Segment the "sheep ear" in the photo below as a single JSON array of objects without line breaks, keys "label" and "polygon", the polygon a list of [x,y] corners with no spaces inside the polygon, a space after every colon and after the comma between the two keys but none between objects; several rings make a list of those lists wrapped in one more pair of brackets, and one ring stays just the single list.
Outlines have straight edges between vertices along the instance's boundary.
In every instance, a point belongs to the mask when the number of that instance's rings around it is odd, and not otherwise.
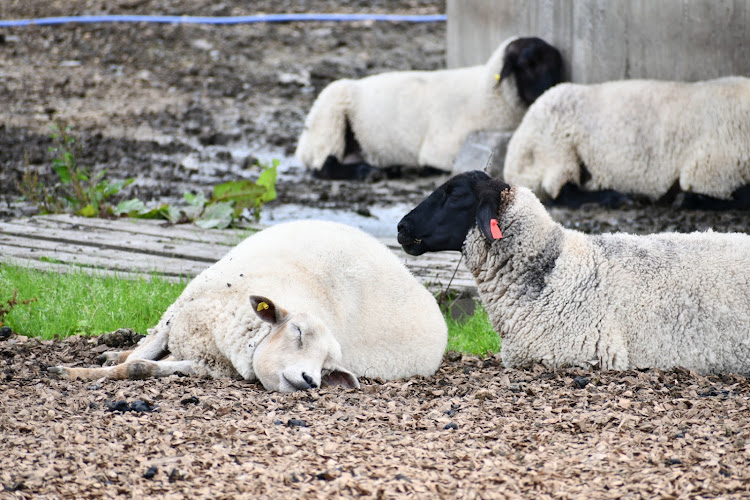
[{"label": "sheep ear", "polygon": [[259,318],[271,324],[276,325],[283,323],[288,319],[288,312],[282,308],[275,305],[273,301],[265,297],[253,295],[249,297],[253,309]]},{"label": "sheep ear", "polygon": [[333,369],[323,374],[321,381],[321,385],[334,386],[342,386],[348,388],[354,388],[359,389],[360,387],[359,381],[355,375],[347,370],[340,368]]},{"label": "sheep ear", "polygon": [[516,67],[517,54],[513,53],[510,53],[506,52],[501,70],[495,77],[498,85],[513,73]]},{"label": "sheep ear", "polygon": [[501,200],[501,196],[502,190],[486,189],[480,194],[476,214],[476,223],[486,238],[490,243],[495,240],[503,237],[498,224],[497,216]]}]

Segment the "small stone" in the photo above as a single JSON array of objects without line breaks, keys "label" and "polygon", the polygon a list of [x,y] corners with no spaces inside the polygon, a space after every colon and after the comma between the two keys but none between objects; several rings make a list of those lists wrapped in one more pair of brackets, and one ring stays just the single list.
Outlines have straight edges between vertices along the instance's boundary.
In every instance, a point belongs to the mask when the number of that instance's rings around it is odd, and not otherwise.
[{"label": "small stone", "polygon": [[190,404],[195,404],[195,405],[199,404],[199,399],[192,395],[190,397],[182,399],[180,402],[181,404],[186,406]]},{"label": "small stone", "polygon": [[445,430],[454,429],[452,430],[456,430],[458,429],[458,425],[455,423],[451,422],[451,423],[445,425],[444,428]]},{"label": "small stone", "polygon": [[330,481],[336,479],[336,476],[327,471],[324,471],[324,472],[316,474],[316,478],[320,480]]},{"label": "small stone", "polygon": [[168,475],[168,479],[170,483],[180,480],[181,480],[185,477],[183,475],[178,469],[174,468]]},{"label": "small stone", "polygon": [[287,422],[286,426],[291,427],[308,427],[307,423],[303,420],[296,419],[294,418],[290,418]]},{"label": "small stone", "polygon": [[578,388],[582,389],[586,387],[589,383],[590,382],[588,378],[583,376],[579,376],[574,378],[573,382],[575,387]]},{"label": "small stone", "polygon": [[129,405],[126,400],[121,400],[116,402],[110,401],[105,402],[105,405],[109,411],[114,411],[125,412],[131,410]]},{"label": "small stone", "polygon": [[1,328],[0,326],[0,340],[5,340],[11,336],[12,335],[12,331],[10,327],[6,326],[2,326]]},{"label": "small stone", "polygon": [[451,362],[457,362],[461,360],[462,358],[462,354],[458,352],[454,351],[450,351],[445,355],[447,360]]},{"label": "small stone", "polygon": [[130,404],[130,411],[139,412],[152,412],[155,410],[154,406],[141,400],[137,400]]},{"label": "small stone", "polygon": [[143,477],[150,480],[151,479],[155,476],[159,469],[155,466],[150,466],[143,475]]}]

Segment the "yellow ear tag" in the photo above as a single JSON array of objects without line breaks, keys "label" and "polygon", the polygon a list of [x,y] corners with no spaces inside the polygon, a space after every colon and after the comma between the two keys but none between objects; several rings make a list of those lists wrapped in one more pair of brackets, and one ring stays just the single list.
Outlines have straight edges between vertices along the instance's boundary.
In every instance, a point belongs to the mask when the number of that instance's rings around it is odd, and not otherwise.
[{"label": "yellow ear tag", "polygon": [[501,78],[501,75],[499,74],[495,74],[494,76],[497,82],[500,82]]},{"label": "yellow ear tag", "polygon": [[262,309],[263,310],[269,309],[269,305],[264,301],[260,302],[259,302],[257,306],[257,310],[259,313]]}]

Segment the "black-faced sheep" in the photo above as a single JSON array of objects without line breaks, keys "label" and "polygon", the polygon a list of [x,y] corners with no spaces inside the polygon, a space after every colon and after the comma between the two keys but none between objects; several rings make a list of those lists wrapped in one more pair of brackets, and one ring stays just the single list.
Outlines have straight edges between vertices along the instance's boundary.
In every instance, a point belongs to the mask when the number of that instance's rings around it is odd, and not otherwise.
[{"label": "black-faced sheep", "polygon": [[[569,199],[575,204],[575,193],[579,191],[583,201],[597,198],[587,193],[602,191],[610,196],[614,192],[643,195],[655,200],[668,195],[670,199],[679,189],[691,194],[687,199],[697,200],[703,197],[734,202],[738,206],[750,206],[750,93],[750,78],[729,77],[694,83],[637,80],[619,81],[591,85],[561,84],[547,92],[531,106],[510,141],[505,161],[504,181],[529,187],[540,197]],[[733,203],[716,203],[729,207]]]},{"label": "black-faced sheep", "polygon": [[454,176],[402,219],[398,227],[398,238],[406,252],[416,256],[426,252],[448,250],[462,251],[468,267],[477,281],[480,296],[495,329],[502,337],[501,357],[507,367],[522,367],[538,361],[553,366],[599,364],[603,369],[670,368],[679,366],[705,373],[730,372],[750,373],[750,235],[738,233],[668,233],[640,236],[619,233],[592,236],[568,229],[553,221],[540,202],[528,188],[510,185],[477,171]]},{"label": "black-faced sheep", "polygon": [[357,376],[393,379],[418,375],[431,376],[439,367],[447,342],[447,326],[433,296],[409,272],[387,247],[371,236],[355,228],[337,223],[321,221],[301,221],[276,225],[251,236],[194,279],[134,351],[127,353],[108,353],[108,358],[117,365],[100,368],[76,368],[54,367],[49,370],[70,378],[143,378],[180,373],[214,377],[239,377],[249,380],[257,379],[269,390],[288,391],[313,388],[325,384],[359,387]]},{"label": "black-faced sheep", "polygon": [[295,154],[304,165],[319,172],[322,177],[352,177],[365,175],[371,167],[409,166],[414,167],[430,167],[448,171],[465,138],[471,131],[490,128],[512,130],[517,126],[528,106],[546,90],[562,80],[562,59],[558,50],[539,38],[511,38],[500,45],[485,65],[448,70],[389,72],[357,80],[346,79],[334,81],[321,92],[308,114]]}]

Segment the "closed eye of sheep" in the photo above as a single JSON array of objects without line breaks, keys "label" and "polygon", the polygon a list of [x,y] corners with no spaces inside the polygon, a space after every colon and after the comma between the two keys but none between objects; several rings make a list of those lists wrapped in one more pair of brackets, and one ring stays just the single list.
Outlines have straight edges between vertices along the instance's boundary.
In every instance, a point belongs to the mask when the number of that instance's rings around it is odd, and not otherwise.
[{"label": "closed eye of sheep", "polygon": [[114,365],[97,368],[52,367],[48,370],[69,378],[149,378],[179,373],[202,376],[258,379],[266,389],[286,392],[329,385],[359,387],[358,376],[390,379],[433,374],[440,364],[447,342],[447,327],[433,296],[416,280],[390,250],[373,237],[353,227],[326,221],[301,221],[275,225],[248,238],[191,281],[137,348],[128,353],[109,353],[103,358]]},{"label": "closed eye of sheep", "polygon": [[389,72],[357,80],[346,79],[334,81],[321,92],[308,114],[295,154],[306,167],[317,170],[319,176],[330,178],[353,178],[366,176],[372,168],[397,166],[428,167],[449,171],[466,135],[475,130],[490,129],[512,130],[517,126],[528,106],[544,92],[562,80],[562,59],[558,50],[539,38],[510,38],[503,42],[484,65],[449,70]]},{"label": "closed eye of sheep", "polygon": [[683,367],[705,373],[750,372],[750,234],[702,232],[688,234],[668,233],[640,236],[618,233],[592,236],[564,228],[553,220],[529,188],[509,185],[478,171],[454,176],[402,219],[398,226],[398,241],[412,255],[445,250],[462,251],[494,328],[503,338],[501,354],[506,367],[522,367],[538,361],[553,366],[600,364],[603,369],[663,368]]},{"label": "closed eye of sheep", "polygon": [[616,81],[589,85],[564,83],[547,92],[531,106],[511,138],[505,160],[504,180],[528,187],[540,197],[550,198],[563,204],[574,205],[589,201],[617,203],[627,194],[671,202],[682,190],[683,206],[690,208],[750,208],[750,79],[742,77],[728,77],[693,83],[639,80]]}]

